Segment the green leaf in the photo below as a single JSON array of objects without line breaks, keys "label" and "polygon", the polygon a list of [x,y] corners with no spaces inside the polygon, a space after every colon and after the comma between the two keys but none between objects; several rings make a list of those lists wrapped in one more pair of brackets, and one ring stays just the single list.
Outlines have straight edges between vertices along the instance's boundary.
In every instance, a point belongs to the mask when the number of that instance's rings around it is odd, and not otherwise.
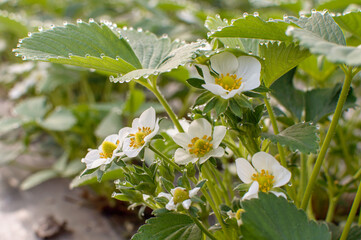
[{"label": "green leaf", "polygon": [[1,144],[1,149],[0,147],[1,154],[0,163],[0,167],[5,165],[13,161],[22,154],[25,150],[24,145],[21,143],[16,143],[9,145],[5,144]]},{"label": "green leaf", "polygon": [[[70,184],[71,189],[76,187],[98,183],[97,179],[98,175],[98,170],[97,170],[92,173],[87,175],[85,175],[80,177],[80,175],[75,177]],[[110,167],[103,173],[102,180],[103,181],[113,180],[123,178],[123,170],[119,166],[114,163],[112,163]]]},{"label": "green leaf", "polygon": [[[144,55],[145,60],[151,68],[138,69],[116,78],[111,78],[111,82],[128,82],[134,79],[138,79],[143,78],[147,79],[151,75],[158,75],[162,73],[169,72],[192,61],[195,56],[195,53],[202,44],[203,43],[198,42],[194,42],[189,44],[185,44],[176,42],[176,44],[169,44],[165,42],[161,38],[157,40],[162,43],[162,45],[155,43],[153,44],[158,48],[151,48],[149,49],[145,48],[147,45],[143,46],[144,48]],[[167,54],[161,55],[162,58],[157,57],[153,59],[153,51],[157,52],[159,51],[163,53],[167,52]],[[167,50],[164,44],[169,47]]]},{"label": "green leaf", "polygon": [[128,112],[132,114],[136,113],[145,101],[145,96],[143,91],[135,88],[134,88],[130,90],[125,103],[123,110],[124,112]]},{"label": "green leaf", "polygon": [[288,26],[295,25],[289,22],[285,22],[281,20],[273,21],[265,21],[258,16],[248,15],[249,16],[239,18],[231,21],[234,22],[229,26],[222,27],[218,29],[210,37],[245,38],[250,38],[271,40],[288,41],[293,40],[285,34],[285,32]]},{"label": "green leaf", "polygon": [[203,79],[195,78],[190,78],[186,80],[190,85],[196,88],[203,89],[205,89],[201,86],[206,83],[205,82]]},{"label": "green leaf", "polygon": [[284,106],[292,115],[296,117],[300,120],[302,116],[302,114],[304,107],[304,103],[305,93],[295,88],[293,84],[293,77],[296,71],[296,68],[294,68],[274,82],[270,87],[272,96],[276,98],[278,102]]},{"label": "green leaf", "polygon": [[310,52],[316,55],[323,55],[331,62],[339,64],[343,63],[352,66],[361,66],[361,49],[356,47],[351,47],[345,46],[345,40],[342,31],[329,14],[327,13],[322,14],[318,12],[313,14],[309,19],[305,18],[302,22],[297,23],[301,25],[304,24],[305,29],[293,28],[287,29],[287,33],[297,40],[301,46],[310,50]]},{"label": "green leaf", "polygon": [[178,240],[198,240],[202,238],[202,232],[189,216],[183,214],[173,213],[165,213],[153,218],[148,219],[145,225],[141,226],[136,234],[132,238],[132,240],[153,240],[157,239]]},{"label": "green leaf", "polygon": [[20,186],[21,189],[23,190],[27,190],[40,184],[44,182],[53,178],[58,177],[58,173],[54,170],[50,169],[45,170],[39,171],[31,175],[24,180]]},{"label": "green leaf", "polygon": [[20,127],[21,125],[21,119],[17,118],[11,118],[5,117],[0,120],[0,133],[3,134],[4,134]]},{"label": "green leaf", "polygon": [[174,188],[174,187],[173,183],[163,177],[160,177],[161,182],[163,187],[164,187],[164,189],[170,193],[172,191],[170,190]]},{"label": "green leaf", "polygon": [[[224,27],[229,26],[228,21],[223,20],[217,15],[216,17],[212,17],[208,16],[205,22],[205,26],[209,31],[213,32],[215,31],[219,28],[223,28]],[[228,38],[219,38],[220,41],[226,46],[233,48],[239,47],[242,49],[244,49],[244,47],[241,40],[238,37],[234,38],[230,38],[226,37]]]},{"label": "green leaf", "polygon": [[283,146],[287,146],[293,151],[299,150],[300,152],[309,154],[310,153],[316,153],[319,147],[317,133],[317,127],[308,123],[299,123],[287,128],[276,135],[267,133],[262,133],[261,136],[269,139],[274,143],[279,143]]},{"label": "green leaf", "polygon": [[6,12],[5,11],[0,13],[0,30],[3,34],[6,32],[10,32],[14,33],[17,37],[22,37],[27,36],[28,30],[25,24],[18,20],[16,18],[12,12],[10,15]]},{"label": "green leaf", "polygon": [[[306,118],[305,116],[306,121],[312,121],[315,123],[324,117],[334,112],[336,108],[340,93],[341,93],[342,86],[339,82],[335,87],[331,88],[314,89],[306,92],[305,97],[305,106]],[[355,106],[356,98],[353,94],[351,89],[348,95],[343,109],[346,109]]]},{"label": "green leaf", "polygon": [[270,43],[260,45],[260,57],[264,59],[264,65],[263,63],[264,70],[263,77],[265,86],[268,87],[276,80],[293,68],[309,56],[309,52],[306,50],[301,50],[300,47],[292,43],[293,44],[286,45],[286,43],[268,42]]},{"label": "green leaf", "polygon": [[208,91],[203,92],[201,95],[199,95],[195,102],[194,106],[201,105],[205,104],[206,103],[212,98],[213,98],[214,95],[210,92]]},{"label": "green leaf", "polygon": [[338,16],[337,16],[333,18],[338,25],[342,28],[356,36],[361,39],[361,12],[353,12]]},{"label": "green leaf", "polygon": [[48,61],[58,63],[74,65],[103,71],[113,73],[126,73],[137,68],[141,68],[141,64],[133,51],[125,39],[114,32],[105,24],[100,25],[94,22],[88,23],[68,24],[63,27],[55,27],[50,30],[34,33],[29,37],[22,40],[19,48],[15,49],[16,54],[23,56],[23,59],[32,60]]},{"label": "green leaf", "polygon": [[23,101],[16,105],[14,110],[16,114],[20,116],[24,121],[35,121],[35,120],[43,118],[50,108],[50,107],[46,100],[46,97],[42,96],[40,97],[35,97],[27,99]]},{"label": "green leaf", "polygon": [[58,107],[52,112],[51,112],[49,116],[47,116],[45,120],[38,123],[43,127],[43,128],[54,131],[66,131],[73,127],[76,124],[77,120],[76,118],[70,110],[63,107]]},{"label": "green leaf", "polygon": [[299,69],[301,69],[308,74],[311,78],[312,79],[319,83],[323,83],[326,82],[330,75],[335,71],[337,67],[335,64],[331,63],[323,56],[319,56],[311,55],[311,56],[307,58],[302,62],[299,65]]},{"label": "green leaf", "polygon": [[283,197],[277,197],[273,194],[259,193],[259,199],[253,199],[242,202],[245,211],[242,215],[243,224],[241,225],[241,229],[244,239],[251,240],[305,240],[303,239],[312,240],[331,240],[331,235],[326,225],[317,223],[313,221],[308,220],[305,212],[296,208],[294,204],[290,203]]},{"label": "green leaf", "polygon": [[335,10],[339,12],[341,12],[347,8],[351,4],[361,4],[361,1],[359,0],[341,0],[343,1],[337,0],[329,0],[327,1],[319,1],[320,5],[317,6],[317,9],[324,9]]}]

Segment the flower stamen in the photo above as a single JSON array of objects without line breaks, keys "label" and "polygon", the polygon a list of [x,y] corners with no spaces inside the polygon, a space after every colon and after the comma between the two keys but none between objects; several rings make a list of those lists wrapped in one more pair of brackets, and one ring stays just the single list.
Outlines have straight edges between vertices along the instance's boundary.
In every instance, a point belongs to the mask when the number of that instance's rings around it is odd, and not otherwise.
[{"label": "flower stamen", "polygon": [[259,184],[259,190],[263,192],[269,192],[270,190],[273,186],[274,182],[275,182],[274,177],[272,174],[269,174],[268,169],[266,172],[263,168],[261,171],[261,173],[256,173],[252,175],[251,179],[258,182]]},{"label": "flower stamen", "polygon": [[230,75],[228,72],[225,76],[222,73],[220,77],[221,78],[215,78],[215,83],[221,86],[222,87],[226,90],[230,91],[236,89],[237,89],[241,86],[242,82],[242,78],[237,78],[237,75],[235,74]]},{"label": "flower stamen", "polygon": [[191,144],[188,145],[189,149],[189,153],[192,154],[196,155],[198,157],[203,157],[206,153],[210,152],[213,148],[213,144],[209,143],[212,141],[212,137],[210,136],[205,135],[201,138],[196,137],[191,140]]},{"label": "flower stamen", "polygon": [[144,138],[152,132],[152,130],[148,127],[141,127],[143,128],[138,127],[138,132],[137,132],[134,134],[130,134],[131,138],[130,139],[130,147],[134,148],[138,148],[143,146],[145,143]]},{"label": "flower stamen", "polygon": [[118,143],[119,145],[119,139],[115,144],[109,141],[104,141],[102,144],[102,152],[99,153],[101,159],[102,158],[111,158],[113,156],[113,152],[117,147]]}]

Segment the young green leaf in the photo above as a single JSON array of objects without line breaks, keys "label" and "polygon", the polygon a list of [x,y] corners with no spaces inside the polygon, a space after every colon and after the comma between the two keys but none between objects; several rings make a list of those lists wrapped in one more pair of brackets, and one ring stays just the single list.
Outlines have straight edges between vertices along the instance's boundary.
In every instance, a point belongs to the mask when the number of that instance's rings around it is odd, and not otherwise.
[{"label": "young green leaf", "polygon": [[287,128],[276,135],[268,133],[262,133],[261,136],[270,140],[274,143],[279,143],[283,146],[287,146],[293,151],[299,150],[300,152],[308,154],[311,153],[316,153],[319,147],[317,133],[317,127],[308,123],[299,123]]},{"label": "young green leaf", "polygon": [[136,234],[132,238],[132,240],[152,240],[156,239],[179,240],[198,240],[202,238],[202,232],[189,216],[182,214],[175,213],[169,212],[171,213],[165,213],[153,218],[148,219],[145,225],[141,226]]},{"label": "young green leaf", "polygon": [[21,184],[20,188],[23,190],[27,190],[40,184],[46,181],[56,177],[58,176],[58,174],[55,170],[51,169],[49,169],[45,170],[39,171],[31,175],[24,180]]},{"label": "young green leaf", "polygon": [[205,89],[201,86],[206,83],[205,82],[203,79],[195,78],[190,78],[186,80],[190,85],[196,88],[203,89]]},{"label": "young green leaf", "polygon": [[275,196],[274,194],[259,193],[259,199],[255,199],[243,201],[242,204],[245,211],[242,215],[243,224],[241,225],[241,229],[244,239],[253,240],[286,240],[290,239],[295,240],[331,240],[331,234],[325,224],[321,224],[308,220],[305,212],[296,208],[294,204],[290,203],[284,198]]}]

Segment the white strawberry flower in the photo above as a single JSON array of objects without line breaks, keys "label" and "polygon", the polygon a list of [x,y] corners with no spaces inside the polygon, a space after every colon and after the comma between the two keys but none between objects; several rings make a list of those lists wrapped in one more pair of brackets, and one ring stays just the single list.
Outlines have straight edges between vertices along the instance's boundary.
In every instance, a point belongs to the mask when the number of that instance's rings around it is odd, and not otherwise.
[{"label": "white strawberry flower", "polygon": [[278,192],[272,190],[272,189],[283,186],[289,182],[291,177],[291,172],[280,164],[273,156],[267,153],[263,152],[259,152],[254,154],[252,158],[252,166],[246,159],[240,158],[236,159],[236,163],[237,173],[240,179],[245,183],[251,185],[247,193],[243,196],[242,200],[254,198],[258,198],[258,191],[267,192],[271,192],[278,196],[282,196],[286,198],[285,194]]},{"label": "white strawberry flower", "polygon": [[245,56],[236,57],[232,53],[226,52],[222,52],[222,53],[215,55],[210,58],[210,62],[211,68],[219,75],[216,78],[211,75],[209,70],[206,66],[201,66],[205,82],[206,83],[201,86],[216,95],[218,95],[225,99],[229,99],[242,92],[251,90],[256,88],[260,86],[260,80],[261,64],[255,57]]},{"label": "white strawberry flower", "polygon": [[173,139],[176,143],[182,147],[177,149],[174,156],[175,162],[178,164],[184,165],[190,162],[194,163],[198,161],[201,164],[211,157],[222,157],[224,154],[224,149],[219,146],[224,137],[226,133],[226,126],[215,126],[212,134],[212,125],[205,119],[201,118],[193,121],[190,125],[186,133],[179,133],[174,136]]},{"label": "white strawberry flower", "polygon": [[93,169],[105,164],[108,164],[113,161],[114,158],[119,155],[120,145],[119,139],[117,134],[114,134],[107,136],[99,147],[98,149],[90,149],[86,156],[80,161],[86,164],[86,168],[89,169]]},{"label": "white strawberry flower", "polygon": [[181,187],[177,187],[173,189],[171,189],[171,194],[166,193],[162,192],[158,194],[158,197],[164,197],[168,199],[169,201],[166,206],[166,209],[170,210],[176,210],[180,204],[182,205],[184,209],[189,209],[192,203],[191,198],[195,196],[201,188],[197,187],[193,188],[195,189],[189,190]]},{"label": "white strawberry flower", "polygon": [[159,129],[158,119],[156,119],[156,114],[154,109],[155,108],[151,107],[146,110],[141,114],[139,118],[134,119],[132,123],[132,127],[128,127],[122,128],[119,132],[119,140],[122,144],[122,149],[125,155],[129,157],[136,157],[143,148],[157,133]]}]

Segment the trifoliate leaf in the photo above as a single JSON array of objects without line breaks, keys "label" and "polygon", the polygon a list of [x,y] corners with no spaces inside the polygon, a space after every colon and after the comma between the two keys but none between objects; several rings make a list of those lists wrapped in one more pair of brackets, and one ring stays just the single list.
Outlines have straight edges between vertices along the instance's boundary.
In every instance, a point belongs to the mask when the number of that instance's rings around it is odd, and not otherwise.
[{"label": "trifoliate leaf", "polygon": [[19,103],[19,104],[15,106],[15,113],[20,116],[20,118],[24,121],[32,121],[43,118],[50,108],[50,106],[47,101],[46,97],[40,96],[42,97],[35,97],[27,99]]},{"label": "trifoliate leaf", "polygon": [[274,143],[279,143],[283,146],[287,146],[293,151],[298,150],[303,153],[316,153],[319,147],[317,133],[317,127],[308,123],[299,123],[287,128],[276,135],[268,133],[262,133],[261,136],[270,140]]},{"label": "trifoliate leaf", "polygon": [[189,216],[183,214],[173,213],[164,213],[148,220],[147,220],[145,225],[141,226],[136,234],[132,238],[132,240],[159,240],[163,239],[172,240],[198,240],[202,238],[202,232]]},{"label": "trifoliate leaf", "polygon": [[24,60],[34,60],[47,61],[78,66],[95,69],[111,73],[126,73],[137,68],[141,68],[141,64],[128,43],[123,37],[117,35],[105,24],[100,25],[94,22],[87,23],[68,24],[63,27],[55,27],[52,29],[36,33],[32,33],[30,37],[20,40],[21,43],[19,48],[15,49],[15,53],[22,56]]},{"label": "trifoliate leaf", "polygon": [[294,204],[288,202],[285,198],[276,196],[272,194],[259,193],[259,198],[243,201],[242,204],[245,211],[242,215],[242,222],[241,229],[244,239],[251,240],[305,240],[303,239],[312,240],[331,240],[331,234],[328,229],[326,224],[321,224],[308,220],[305,212],[296,208]]},{"label": "trifoliate leaf", "polygon": [[260,45],[260,55],[264,60],[264,70],[263,77],[266,87],[269,87],[272,83],[297,65],[310,55],[308,50],[302,49],[301,51],[300,47],[292,43],[293,44],[286,45],[284,42],[280,43],[272,42],[268,42],[270,43]]}]

